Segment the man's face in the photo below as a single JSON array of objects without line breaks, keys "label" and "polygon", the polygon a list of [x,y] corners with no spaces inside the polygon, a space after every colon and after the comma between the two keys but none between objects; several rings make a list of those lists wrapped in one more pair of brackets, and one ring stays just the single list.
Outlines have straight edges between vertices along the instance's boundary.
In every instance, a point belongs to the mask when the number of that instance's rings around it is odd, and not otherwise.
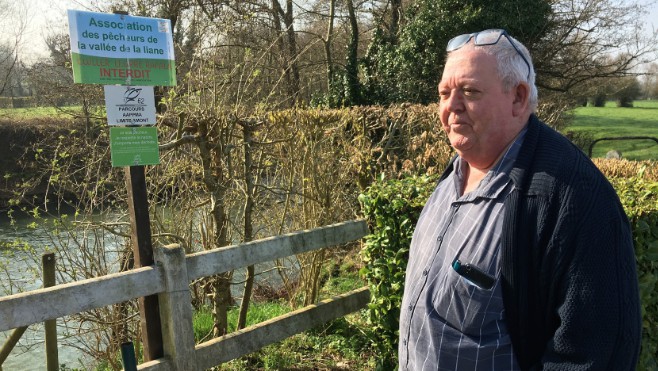
[{"label": "man's face", "polygon": [[441,123],[452,145],[460,156],[472,166],[481,169],[488,169],[495,161],[510,142],[514,139],[525,123],[519,125],[518,118],[514,118],[513,107],[515,89],[505,92],[497,70],[497,62],[494,57],[471,47],[467,46],[457,51],[452,52],[446,63],[439,86],[439,106]]}]

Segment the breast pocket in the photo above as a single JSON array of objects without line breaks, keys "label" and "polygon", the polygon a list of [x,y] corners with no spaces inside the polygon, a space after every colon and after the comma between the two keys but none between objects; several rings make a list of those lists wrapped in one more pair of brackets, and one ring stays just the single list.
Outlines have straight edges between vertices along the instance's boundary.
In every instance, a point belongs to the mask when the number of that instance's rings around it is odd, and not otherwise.
[{"label": "breast pocket", "polygon": [[492,289],[488,290],[480,288],[469,282],[452,269],[448,269],[445,286],[434,299],[432,304],[436,313],[452,327],[469,336],[476,337],[499,332],[497,322],[502,320],[503,312],[502,291],[499,286],[497,277]]}]

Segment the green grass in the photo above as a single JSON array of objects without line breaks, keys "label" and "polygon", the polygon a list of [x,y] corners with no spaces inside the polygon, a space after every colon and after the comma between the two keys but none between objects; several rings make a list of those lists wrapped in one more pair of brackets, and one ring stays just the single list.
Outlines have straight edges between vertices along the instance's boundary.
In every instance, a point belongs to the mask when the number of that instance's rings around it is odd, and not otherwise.
[{"label": "green grass", "polygon": [[311,330],[287,338],[280,342],[265,347],[257,351],[213,368],[213,370],[220,371],[282,370],[371,370],[375,368],[375,361],[370,346],[371,341],[364,329],[368,328],[365,312],[361,311],[316,327]]},{"label": "green grass", "polygon": [[[10,120],[25,121],[54,118],[70,118],[74,116],[79,116],[83,115],[82,106],[67,106],[65,107],[37,107],[15,108],[0,108],[0,119]],[[105,109],[95,114],[101,116],[105,114]]]},{"label": "green grass", "polygon": [[[256,303],[251,303],[247,316],[247,326],[249,326],[282,315],[291,311],[290,307],[285,302],[275,301],[276,302]],[[193,323],[196,342],[209,340],[212,335],[212,330],[213,322],[211,310],[205,307],[195,313]],[[228,316],[228,325],[229,331],[236,330],[239,308],[235,307],[230,310]]]},{"label": "green grass", "polygon": [[[230,371],[263,370],[313,370],[317,369],[346,370],[367,370],[375,368],[375,361],[368,332],[367,313],[363,310],[293,336],[244,356],[213,368],[213,370]],[[358,275],[358,270],[348,264],[341,265],[340,275],[334,277],[328,276],[321,290],[320,300],[349,291],[365,285]],[[279,301],[251,303],[247,318],[247,326],[262,322],[289,312],[293,310],[287,301]],[[209,340],[212,329],[212,315],[209,309],[202,309],[194,314],[194,330],[197,343]],[[228,319],[230,332],[236,328],[238,310],[237,306],[229,311]]]},{"label": "green grass", "polygon": [[[565,132],[570,131],[590,136],[594,139],[627,136],[641,136],[658,137],[658,101],[635,101],[633,108],[626,108],[616,107],[615,102],[608,102],[605,107],[579,107],[574,110],[574,119],[573,124],[566,128]],[[596,143],[593,148],[592,157],[604,157],[609,150],[616,150],[622,152],[622,157],[631,160],[658,160],[658,143],[652,140],[604,140]],[[587,151],[588,147],[583,149]]]},{"label": "green grass", "polygon": [[66,117],[70,116],[70,112],[73,111],[79,113],[81,107],[64,107],[60,108],[50,107],[30,107],[26,108],[0,108],[0,118],[15,119],[19,119],[23,120],[28,119],[45,118],[62,117]]}]

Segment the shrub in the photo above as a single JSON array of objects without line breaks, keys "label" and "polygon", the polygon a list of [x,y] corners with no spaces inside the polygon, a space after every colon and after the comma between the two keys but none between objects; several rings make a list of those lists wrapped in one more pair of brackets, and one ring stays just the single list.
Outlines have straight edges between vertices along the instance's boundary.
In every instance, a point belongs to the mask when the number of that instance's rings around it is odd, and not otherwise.
[{"label": "shrub", "polygon": [[658,307],[658,181],[648,180],[641,175],[628,178],[612,178],[611,180],[621,200],[632,227],[638,274],[643,323],[642,346],[638,368],[640,370],[658,370]]},{"label": "shrub", "polygon": [[570,141],[580,148],[583,152],[587,153],[590,146],[594,139],[593,135],[589,132],[583,131],[582,132],[578,131],[568,131],[564,134]]},{"label": "shrub", "polygon": [[376,337],[374,343],[380,355],[378,368],[386,370],[394,369],[397,361],[398,327],[401,301],[403,292],[405,272],[410,244],[414,228],[424,204],[434,189],[437,177],[423,176],[404,178],[400,180],[377,181],[359,197],[364,214],[373,233],[366,237],[362,253],[364,266],[360,271],[369,284],[371,292],[371,300],[368,307],[369,322]]},{"label": "shrub", "polygon": [[609,178],[624,178],[639,177],[649,181],[658,182],[658,161],[644,160],[646,161],[631,161],[623,159],[612,159],[596,158],[592,160],[605,176]]},{"label": "shrub", "polygon": [[607,100],[607,96],[604,94],[597,94],[597,95],[590,99],[589,103],[591,106],[598,107],[604,107]]},{"label": "shrub", "polygon": [[[372,185],[360,198],[364,214],[373,233],[367,237],[362,253],[364,262],[362,272],[370,285],[371,299],[368,310],[373,329],[379,338],[375,339],[380,355],[382,369],[393,369],[397,358],[399,314],[410,242],[416,222],[424,204],[435,187],[435,177],[414,177],[395,181],[380,181]],[[638,366],[639,370],[658,370],[658,279],[658,181],[650,164],[643,163],[637,164],[616,160],[605,160],[596,163],[609,178],[620,198],[631,225],[635,249],[642,309],[643,327],[642,347]]]}]

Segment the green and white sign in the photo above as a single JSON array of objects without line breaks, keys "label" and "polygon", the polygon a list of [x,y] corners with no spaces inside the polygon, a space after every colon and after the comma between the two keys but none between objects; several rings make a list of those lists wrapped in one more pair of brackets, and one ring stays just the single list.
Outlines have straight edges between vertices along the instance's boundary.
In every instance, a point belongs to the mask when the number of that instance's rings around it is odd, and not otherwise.
[{"label": "green and white sign", "polygon": [[81,83],[111,85],[115,84],[130,85],[171,86],[176,85],[175,60],[170,20],[124,15],[68,10],[72,62],[74,82]]},{"label": "green and white sign", "polygon": [[110,127],[110,144],[112,163],[113,167],[135,166],[148,165],[156,165],[160,163],[157,133],[157,128],[153,127]]}]

